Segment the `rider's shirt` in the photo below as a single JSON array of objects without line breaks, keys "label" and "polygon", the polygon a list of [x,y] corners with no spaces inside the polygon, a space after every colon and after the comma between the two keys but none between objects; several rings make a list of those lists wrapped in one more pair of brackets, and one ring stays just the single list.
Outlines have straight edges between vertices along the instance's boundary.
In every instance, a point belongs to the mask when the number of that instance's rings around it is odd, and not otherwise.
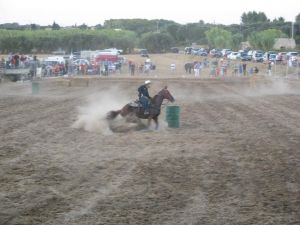
[{"label": "rider's shirt", "polygon": [[146,85],[141,85],[138,89],[139,95],[138,93],[139,98],[143,96],[150,98],[152,97],[149,96],[148,87],[147,89]]}]

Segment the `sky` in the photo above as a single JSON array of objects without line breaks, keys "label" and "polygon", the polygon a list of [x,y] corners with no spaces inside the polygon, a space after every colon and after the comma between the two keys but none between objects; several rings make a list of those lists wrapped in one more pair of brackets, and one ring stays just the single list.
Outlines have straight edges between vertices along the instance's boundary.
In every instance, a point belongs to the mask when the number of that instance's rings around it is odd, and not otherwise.
[{"label": "sky", "polygon": [[98,24],[103,24],[105,20],[114,19],[131,19],[135,18],[146,19],[162,19],[171,20],[181,24],[197,22],[201,20],[207,23],[212,23],[229,25],[234,23],[239,25],[242,13],[251,11],[264,12],[268,18],[272,20],[275,18],[282,17],[287,21],[294,21],[296,16],[300,13],[300,0],[204,0],[169,0],[165,1],[161,0],[87,0],[71,0],[73,1],[62,0],[0,0],[0,24],[7,23],[16,22],[20,24],[29,24],[33,23],[41,25],[51,25],[54,21],[61,26],[80,25],[84,23],[90,26]]}]

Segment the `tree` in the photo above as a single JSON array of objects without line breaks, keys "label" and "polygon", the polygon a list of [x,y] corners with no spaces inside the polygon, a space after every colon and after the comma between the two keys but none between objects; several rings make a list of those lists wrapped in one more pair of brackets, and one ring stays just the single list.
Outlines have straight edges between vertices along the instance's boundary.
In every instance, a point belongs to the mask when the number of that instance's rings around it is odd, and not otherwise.
[{"label": "tree", "polygon": [[235,49],[241,48],[240,47],[240,45],[243,40],[243,35],[240,33],[236,33],[232,35],[232,40],[233,46],[231,46]]},{"label": "tree", "polygon": [[55,24],[55,20],[52,25],[52,30],[59,30],[60,28],[60,27],[56,22]]},{"label": "tree", "polygon": [[274,45],[276,37],[277,38],[287,37],[287,35],[282,32],[282,31],[274,29],[269,29],[267,30],[266,30],[254,33],[251,35],[250,36],[248,40],[250,42],[251,46],[257,49],[261,49],[266,51],[272,49]]},{"label": "tree", "polygon": [[94,26],[96,27],[94,28],[99,29],[103,29],[103,26],[100,24],[98,24]]},{"label": "tree", "polygon": [[79,29],[85,30],[89,28],[84,22],[82,25],[78,26]]},{"label": "tree", "polygon": [[273,23],[284,23],[285,21],[286,20],[282,17],[278,17],[280,18],[275,18],[273,21]]},{"label": "tree", "polygon": [[295,23],[296,23],[300,24],[300,12],[295,18]]},{"label": "tree", "polygon": [[140,41],[140,46],[149,50],[149,52],[156,53],[160,53],[168,51],[173,46],[174,40],[168,33],[160,33],[154,32],[150,32],[143,35]]},{"label": "tree", "polygon": [[206,37],[209,45],[214,48],[232,48],[233,44],[233,40],[232,33],[221,28],[217,27],[214,27],[209,30],[205,32]]},{"label": "tree", "polygon": [[266,16],[264,12],[261,12],[257,13],[256,11],[252,11],[252,12],[245,13],[245,12],[242,14],[241,19],[243,24],[253,24],[258,23],[269,22],[269,20]]},{"label": "tree", "polygon": [[30,24],[30,29],[33,30],[37,30],[38,29],[38,25],[36,24]]},{"label": "tree", "polygon": [[167,29],[167,33],[168,31],[170,35],[176,40],[177,40],[176,34],[177,36],[177,31],[178,31],[181,25],[172,24],[172,25],[167,26],[166,31]]}]

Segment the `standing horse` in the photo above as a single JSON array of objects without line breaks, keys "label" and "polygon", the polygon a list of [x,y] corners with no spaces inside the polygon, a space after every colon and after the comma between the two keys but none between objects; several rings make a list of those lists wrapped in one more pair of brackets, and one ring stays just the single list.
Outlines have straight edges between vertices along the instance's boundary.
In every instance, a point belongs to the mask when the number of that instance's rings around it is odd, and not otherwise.
[{"label": "standing horse", "polygon": [[192,74],[191,73],[191,72],[194,67],[194,63],[186,63],[184,66],[186,73]]},{"label": "standing horse", "polygon": [[149,109],[149,114],[145,115],[143,107],[139,104],[133,105],[130,103],[126,104],[122,109],[116,111],[112,111],[108,112],[107,117],[107,119],[112,120],[116,118],[119,114],[123,117],[132,116],[136,116],[137,118],[144,119],[148,119],[148,129],[149,127],[152,119],[154,120],[155,124],[155,129],[158,129],[158,117],[160,114],[161,110],[161,106],[163,102],[164,98],[172,102],[176,101],[175,100],[171,94],[167,89],[167,87],[164,87],[160,92],[151,99],[151,103]]}]

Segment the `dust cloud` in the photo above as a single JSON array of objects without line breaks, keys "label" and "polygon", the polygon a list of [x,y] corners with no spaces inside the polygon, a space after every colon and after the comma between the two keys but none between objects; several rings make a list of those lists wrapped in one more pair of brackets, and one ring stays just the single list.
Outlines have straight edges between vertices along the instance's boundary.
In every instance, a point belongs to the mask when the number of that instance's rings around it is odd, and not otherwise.
[{"label": "dust cloud", "polygon": [[265,80],[265,82],[257,82],[254,87],[246,89],[243,94],[245,94],[247,96],[255,96],[274,95],[295,94],[297,94],[297,90],[296,90],[290,85],[289,80],[288,80],[281,78],[273,78],[271,79]]},{"label": "dust cloud", "polygon": [[131,100],[124,91],[117,87],[116,87],[98,92],[89,96],[87,102],[88,102],[86,106],[78,106],[78,113],[77,120],[73,123],[72,127],[74,128],[83,129],[90,132],[95,132],[100,133],[104,135],[108,135],[112,134],[110,127],[110,125],[106,119],[107,113],[112,110],[118,110],[122,108],[126,104]]}]

